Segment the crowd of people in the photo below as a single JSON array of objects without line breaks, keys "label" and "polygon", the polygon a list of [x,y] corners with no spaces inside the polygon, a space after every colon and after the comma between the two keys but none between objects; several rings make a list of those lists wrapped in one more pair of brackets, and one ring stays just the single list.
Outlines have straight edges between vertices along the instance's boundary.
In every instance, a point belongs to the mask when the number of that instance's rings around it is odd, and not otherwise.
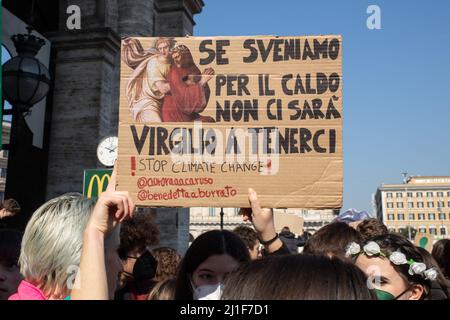
[{"label": "crowd of people", "polygon": [[66,194],[50,200],[34,212],[23,233],[8,229],[0,229],[0,299],[21,300],[83,300],[87,299],[146,300],[249,300],[257,299],[382,300],[448,300],[450,296],[450,240],[443,239],[436,242],[431,253],[417,246],[402,236],[390,233],[382,222],[372,218],[353,224],[337,221],[324,226],[311,236],[296,238],[287,227],[278,234],[275,228],[273,209],[260,207],[257,194],[253,189],[248,189],[249,208],[241,209],[243,220],[251,222],[252,227],[243,224],[232,231],[214,230],[203,233],[194,240],[183,257],[174,248],[159,246],[159,231],[152,214],[136,213],[134,204],[128,192],[115,191],[115,172],[107,189],[96,202],[76,194]]}]

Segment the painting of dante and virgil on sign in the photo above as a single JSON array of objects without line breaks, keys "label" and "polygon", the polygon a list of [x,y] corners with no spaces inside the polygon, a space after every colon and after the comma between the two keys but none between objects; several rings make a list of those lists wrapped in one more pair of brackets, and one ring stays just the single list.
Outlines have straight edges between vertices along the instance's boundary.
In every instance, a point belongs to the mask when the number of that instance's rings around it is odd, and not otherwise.
[{"label": "painting of dante and virgil on sign", "polygon": [[132,117],[135,123],[184,122],[200,121],[205,122],[214,122],[213,118],[201,115],[208,103],[210,92],[208,82],[214,75],[215,71],[211,68],[206,68],[202,73],[194,62],[192,55],[188,47],[182,44],[178,44],[174,38],[161,37],[155,39],[152,46],[146,50],[137,38],[125,38],[122,43],[122,59],[125,64],[130,67],[133,71],[126,85],[126,97]]}]

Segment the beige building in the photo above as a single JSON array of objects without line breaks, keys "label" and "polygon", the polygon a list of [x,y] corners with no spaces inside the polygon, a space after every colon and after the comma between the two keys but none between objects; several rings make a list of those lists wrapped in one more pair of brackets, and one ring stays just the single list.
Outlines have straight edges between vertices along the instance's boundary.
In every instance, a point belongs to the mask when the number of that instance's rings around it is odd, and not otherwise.
[{"label": "beige building", "polygon": [[[190,213],[190,221],[189,228],[190,238],[190,242],[201,234],[207,231],[211,230],[220,229],[221,218],[220,214],[221,208],[193,207],[189,209]],[[244,223],[241,216],[239,214],[239,209],[235,208],[223,208],[223,228],[226,230],[232,230],[236,227]],[[252,224],[248,223],[249,227]]]},{"label": "beige building", "polygon": [[313,234],[319,229],[324,226],[328,224],[339,214],[339,210],[334,210],[330,209],[324,210],[295,209],[285,209],[286,214],[291,212],[296,214],[304,220],[304,230]]},{"label": "beige building", "polygon": [[[209,230],[220,229],[221,216],[220,215],[221,208],[208,208],[194,207],[190,209],[190,226],[189,224],[190,241],[191,241],[204,232]],[[303,218],[304,223],[303,230],[313,233],[323,226],[329,223],[335,218],[337,213],[333,210],[316,210],[294,209],[275,209],[275,213],[293,214]],[[223,208],[224,215],[223,220],[223,226],[225,230],[232,230],[236,227],[244,223],[241,216],[239,214],[239,209],[235,208]],[[250,226],[250,223],[245,223]]]},{"label": "beige building", "polygon": [[375,198],[377,210],[377,216],[387,225],[389,229],[395,232],[400,232],[414,229],[418,232],[428,233],[435,236],[435,239],[448,238],[450,227],[450,176],[414,176],[408,178],[404,184],[382,184],[377,190]]}]

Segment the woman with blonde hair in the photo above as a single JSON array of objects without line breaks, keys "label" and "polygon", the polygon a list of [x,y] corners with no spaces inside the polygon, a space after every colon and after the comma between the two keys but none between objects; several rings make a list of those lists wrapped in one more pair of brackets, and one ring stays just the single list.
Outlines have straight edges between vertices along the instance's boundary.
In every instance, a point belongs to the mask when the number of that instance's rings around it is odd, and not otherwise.
[{"label": "woman with blonde hair", "polygon": [[19,262],[20,270],[24,278],[20,284],[17,292],[8,299],[12,300],[31,300],[64,299],[69,295],[80,260],[81,251],[83,240],[83,232],[93,207],[94,203],[78,194],[66,194],[48,201],[35,211],[27,225],[23,236]]}]

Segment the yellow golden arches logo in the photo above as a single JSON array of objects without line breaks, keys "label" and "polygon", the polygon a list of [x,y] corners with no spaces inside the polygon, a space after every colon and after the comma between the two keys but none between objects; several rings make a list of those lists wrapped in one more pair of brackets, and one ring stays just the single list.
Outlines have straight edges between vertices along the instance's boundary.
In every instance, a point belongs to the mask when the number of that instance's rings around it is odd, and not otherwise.
[{"label": "yellow golden arches logo", "polygon": [[99,175],[96,174],[92,176],[88,185],[87,194],[86,194],[88,198],[92,197],[94,182],[95,180],[97,183],[97,193],[96,197],[99,197],[108,184],[110,179],[110,176],[106,174],[104,175],[100,178]]}]

